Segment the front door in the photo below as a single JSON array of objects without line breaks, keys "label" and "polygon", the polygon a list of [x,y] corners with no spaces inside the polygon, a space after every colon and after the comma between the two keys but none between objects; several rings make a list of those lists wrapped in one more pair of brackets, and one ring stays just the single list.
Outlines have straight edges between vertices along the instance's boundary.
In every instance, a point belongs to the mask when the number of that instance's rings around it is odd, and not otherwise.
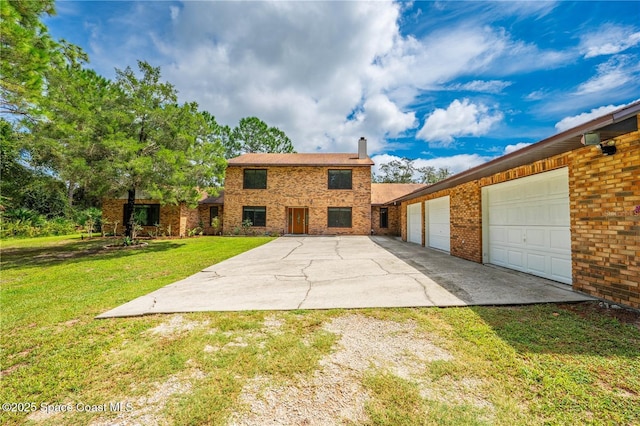
[{"label": "front door", "polygon": [[289,224],[288,228],[290,234],[306,234],[308,229],[307,223],[308,221],[308,208],[289,208]]}]

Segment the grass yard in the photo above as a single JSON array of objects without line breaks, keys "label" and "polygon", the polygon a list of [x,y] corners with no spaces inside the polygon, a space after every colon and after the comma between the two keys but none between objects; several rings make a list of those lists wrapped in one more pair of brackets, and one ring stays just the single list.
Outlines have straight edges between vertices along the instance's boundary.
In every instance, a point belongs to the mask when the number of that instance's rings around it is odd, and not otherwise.
[{"label": "grass yard", "polygon": [[214,237],[152,241],[146,249],[104,250],[105,240],[51,237],[2,242],[1,275],[0,424],[106,425],[111,424],[301,424],[434,425],[640,424],[640,315],[626,311],[622,321],[599,309],[596,303],[513,307],[389,309],[179,314],[95,321],[94,316],[234,255],[267,242],[270,238]]}]

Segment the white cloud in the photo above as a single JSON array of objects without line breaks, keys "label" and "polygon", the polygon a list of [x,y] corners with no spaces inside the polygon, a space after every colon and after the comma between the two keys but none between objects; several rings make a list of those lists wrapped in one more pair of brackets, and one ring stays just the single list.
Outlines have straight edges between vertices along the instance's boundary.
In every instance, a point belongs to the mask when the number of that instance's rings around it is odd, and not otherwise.
[{"label": "white cloud", "polygon": [[411,112],[405,113],[399,110],[398,106],[392,102],[385,95],[379,94],[368,98],[364,105],[364,109],[367,120],[371,120],[373,125],[379,127],[380,131],[387,133],[392,137],[397,136],[406,130],[414,127],[416,122],[415,113]]},{"label": "white cloud", "polygon": [[633,59],[625,55],[618,55],[611,58],[606,62],[598,65],[596,75],[587,81],[581,84],[577,89],[576,94],[581,95],[590,94],[598,92],[606,92],[624,85],[633,79],[633,73],[638,71],[638,63],[632,64]]},{"label": "white cloud", "polygon": [[452,85],[447,88],[448,90],[467,91],[480,92],[496,94],[500,93],[506,88],[513,84],[509,81],[495,80],[486,81],[480,80],[475,80],[467,83],[462,84],[458,84]]},{"label": "white cloud", "polygon": [[420,139],[430,142],[440,143],[445,146],[451,144],[456,137],[469,136],[480,136],[489,132],[492,126],[503,119],[503,114],[499,111],[491,111],[486,105],[470,103],[469,99],[464,99],[463,101],[455,100],[445,109],[438,108],[428,116],[423,127],[419,131],[416,136]]},{"label": "white cloud", "polygon": [[619,53],[640,44],[640,31],[636,28],[628,26],[620,26],[609,23],[601,26],[594,32],[586,34],[581,37],[580,49],[585,58],[590,58],[602,55],[610,55]]},{"label": "white cloud", "polygon": [[506,155],[531,145],[531,143],[527,143],[522,142],[515,144],[511,145],[507,145],[504,149],[504,150],[503,154]]},{"label": "white cloud", "polygon": [[616,110],[624,107],[640,100],[638,99],[629,103],[620,105],[608,105],[593,109],[591,111],[572,116],[566,117],[557,123],[555,125],[556,131],[561,132],[567,130]]}]

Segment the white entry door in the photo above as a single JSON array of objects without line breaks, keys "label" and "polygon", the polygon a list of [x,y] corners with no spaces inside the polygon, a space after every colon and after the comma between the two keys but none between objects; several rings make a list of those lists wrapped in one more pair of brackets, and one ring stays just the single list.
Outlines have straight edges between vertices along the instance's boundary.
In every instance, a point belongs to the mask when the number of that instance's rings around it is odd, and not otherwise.
[{"label": "white entry door", "polygon": [[450,252],[450,196],[446,196],[433,199],[425,202],[426,213],[425,216],[425,231],[427,234],[427,246],[449,252]]},{"label": "white entry door", "polygon": [[421,203],[416,203],[407,205],[407,241],[413,243],[422,244],[422,222]]},{"label": "white entry door", "polygon": [[483,222],[488,223],[484,230],[484,237],[488,243],[487,251],[489,263],[529,273],[561,282],[571,284],[571,247],[568,172],[567,168],[552,171],[493,185],[483,188]]}]

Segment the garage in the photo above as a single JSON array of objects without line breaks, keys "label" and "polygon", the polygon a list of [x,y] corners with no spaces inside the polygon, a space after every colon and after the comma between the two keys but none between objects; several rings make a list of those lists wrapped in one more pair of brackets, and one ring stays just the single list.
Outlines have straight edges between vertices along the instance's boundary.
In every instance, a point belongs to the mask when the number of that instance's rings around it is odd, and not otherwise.
[{"label": "garage", "polygon": [[539,276],[571,285],[571,249],[568,168],[560,169],[489,186],[482,188],[483,214],[483,257],[485,262]]},{"label": "garage", "polygon": [[444,251],[450,253],[450,197],[446,196],[430,200],[425,202],[425,232],[427,236],[426,246]]},{"label": "garage", "polygon": [[407,207],[407,240],[413,243],[422,244],[422,220],[421,203],[417,203],[413,204],[409,204]]}]

